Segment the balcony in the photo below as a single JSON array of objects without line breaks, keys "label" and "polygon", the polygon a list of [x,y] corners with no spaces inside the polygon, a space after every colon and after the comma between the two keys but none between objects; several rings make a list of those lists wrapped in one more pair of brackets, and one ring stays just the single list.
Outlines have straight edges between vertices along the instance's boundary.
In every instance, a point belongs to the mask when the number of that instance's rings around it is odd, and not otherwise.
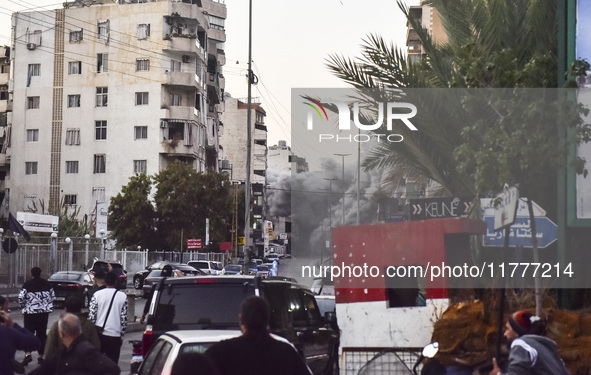
[{"label": "balcony", "polygon": [[168,34],[163,39],[167,42],[162,51],[169,52],[181,52],[186,55],[197,56],[204,60],[205,58],[205,51],[201,45],[195,35],[182,35]]},{"label": "balcony", "polygon": [[5,154],[0,154],[0,167],[10,165],[10,156]]},{"label": "balcony", "polygon": [[193,106],[169,106],[166,110],[163,117],[171,119],[184,120],[193,121],[198,124],[201,123],[199,113]]},{"label": "balcony", "polygon": [[9,81],[9,73],[0,73],[0,85],[7,85]]},{"label": "balcony", "polygon": [[166,85],[174,86],[179,87],[191,87],[196,88],[195,74],[191,72],[173,71],[169,71],[165,73],[166,75]]}]

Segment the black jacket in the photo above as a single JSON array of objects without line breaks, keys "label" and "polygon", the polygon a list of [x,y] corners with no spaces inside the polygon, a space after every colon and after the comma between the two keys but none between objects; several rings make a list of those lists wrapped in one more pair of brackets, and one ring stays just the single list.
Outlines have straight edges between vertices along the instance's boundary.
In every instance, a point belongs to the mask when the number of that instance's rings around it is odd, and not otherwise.
[{"label": "black jacket", "polygon": [[55,356],[43,362],[42,365],[28,374],[33,375],[79,375],[83,374],[110,375],[119,375],[121,371],[117,364],[103,354],[95,347],[82,337],[84,336],[78,336],[68,348],[63,347],[61,351]]}]

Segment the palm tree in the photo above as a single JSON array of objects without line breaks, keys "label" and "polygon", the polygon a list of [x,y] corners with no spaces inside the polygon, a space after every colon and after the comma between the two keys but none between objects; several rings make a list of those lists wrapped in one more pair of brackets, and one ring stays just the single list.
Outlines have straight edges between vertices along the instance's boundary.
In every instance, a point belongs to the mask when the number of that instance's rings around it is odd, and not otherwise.
[{"label": "palm tree", "polygon": [[[467,135],[483,135],[467,132],[460,95],[450,97],[449,90],[442,92],[435,89],[446,88],[556,87],[556,0],[431,0],[431,4],[440,15],[448,40],[442,44],[436,45],[429,34],[411,14],[401,0],[397,3],[421,41],[425,55],[420,62],[409,61],[403,52],[377,35],[369,35],[364,41],[360,58],[356,59],[335,55],[329,57],[327,66],[335,75],[358,89],[375,88],[371,95],[376,102],[386,89],[406,89],[403,95],[410,96],[432,115],[420,119],[421,127],[419,132],[403,131],[404,143],[382,143],[372,150],[364,162],[365,169],[388,168],[393,178],[400,173],[417,175],[438,182],[446,194],[455,195],[481,193],[482,184],[476,184],[473,167],[460,168],[462,160],[458,160],[458,147],[467,142],[478,144],[482,139],[466,139]],[[428,96],[407,89],[430,88]],[[461,121],[442,121],[443,118],[455,118]]]}]

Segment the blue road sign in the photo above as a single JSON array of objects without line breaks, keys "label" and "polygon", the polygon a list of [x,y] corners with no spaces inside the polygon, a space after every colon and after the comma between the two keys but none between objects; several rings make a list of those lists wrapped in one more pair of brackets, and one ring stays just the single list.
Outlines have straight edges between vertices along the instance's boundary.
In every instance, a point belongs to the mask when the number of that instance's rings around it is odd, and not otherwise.
[{"label": "blue road sign", "polygon": [[[523,217],[517,217],[515,222],[510,228],[509,247],[521,246],[531,248],[531,236],[530,219]],[[538,244],[538,248],[545,248],[557,240],[557,225],[546,217],[535,217]],[[487,224],[487,232],[483,239],[483,246],[503,247],[504,243],[504,230],[494,231],[494,216],[484,216],[484,219]]]}]

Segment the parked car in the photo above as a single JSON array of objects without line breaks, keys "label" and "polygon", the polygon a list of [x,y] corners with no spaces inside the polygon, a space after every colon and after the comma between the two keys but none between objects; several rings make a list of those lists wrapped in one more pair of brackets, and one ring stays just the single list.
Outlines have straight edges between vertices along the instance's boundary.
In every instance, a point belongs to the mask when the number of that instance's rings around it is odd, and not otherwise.
[{"label": "parked car", "polygon": [[238,315],[242,301],[251,295],[260,295],[268,301],[272,310],[270,326],[271,332],[283,337],[293,344],[303,356],[313,373],[326,375],[338,372],[339,331],[332,328],[336,319],[335,314],[331,312],[322,317],[313,293],[308,289],[287,278],[275,277],[231,276],[220,275],[218,276],[186,277],[168,278],[158,285],[154,292],[147,317],[147,325],[142,339],[144,356],[162,333],[173,330],[188,330],[239,329]]},{"label": "parked car", "polygon": [[[161,277],[162,269],[155,269],[150,272],[147,277],[145,277],[142,288],[143,296],[144,298],[148,298],[151,296],[152,290],[153,285],[163,278]],[[173,268],[173,270],[182,272],[182,276],[193,276],[208,275],[202,271],[190,266],[185,264],[175,263],[169,263]],[[180,275],[174,271],[172,277],[179,277]]]},{"label": "parked car", "polygon": [[267,277],[269,276],[270,268],[269,266],[265,264],[258,265],[256,275],[259,276],[263,277]]},{"label": "parked car", "polygon": [[221,274],[224,275],[232,275],[241,274],[243,273],[242,266],[243,265],[237,264],[229,264],[223,267]]},{"label": "parked car", "polygon": [[188,262],[187,263],[187,264],[203,271],[207,274],[216,275],[221,274],[222,268],[221,264],[220,262],[204,260],[192,260]]},{"label": "parked car", "polygon": [[[93,275],[100,270],[106,273],[110,271],[114,272],[118,278],[116,285],[116,289],[127,289],[127,272],[119,260],[107,260],[94,258],[93,265],[88,271]],[[109,270],[109,265],[111,266],[111,270]]]},{"label": "parked car", "polygon": [[158,261],[148,266],[144,269],[136,272],[133,278],[133,284],[135,289],[142,289],[144,279],[152,270],[156,270],[161,269],[167,264],[169,264],[172,262],[164,261]]},{"label": "parked car", "polygon": [[273,262],[275,259],[279,263],[280,256],[276,253],[269,253],[266,258],[267,262]]},{"label": "parked car", "polygon": [[91,273],[82,271],[61,271],[51,275],[48,280],[54,290],[56,296],[54,300],[54,304],[62,305],[69,296],[75,296],[79,298],[83,301],[85,307],[88,307],[92,293],[92,291],[94,284],[94,280]]}]

